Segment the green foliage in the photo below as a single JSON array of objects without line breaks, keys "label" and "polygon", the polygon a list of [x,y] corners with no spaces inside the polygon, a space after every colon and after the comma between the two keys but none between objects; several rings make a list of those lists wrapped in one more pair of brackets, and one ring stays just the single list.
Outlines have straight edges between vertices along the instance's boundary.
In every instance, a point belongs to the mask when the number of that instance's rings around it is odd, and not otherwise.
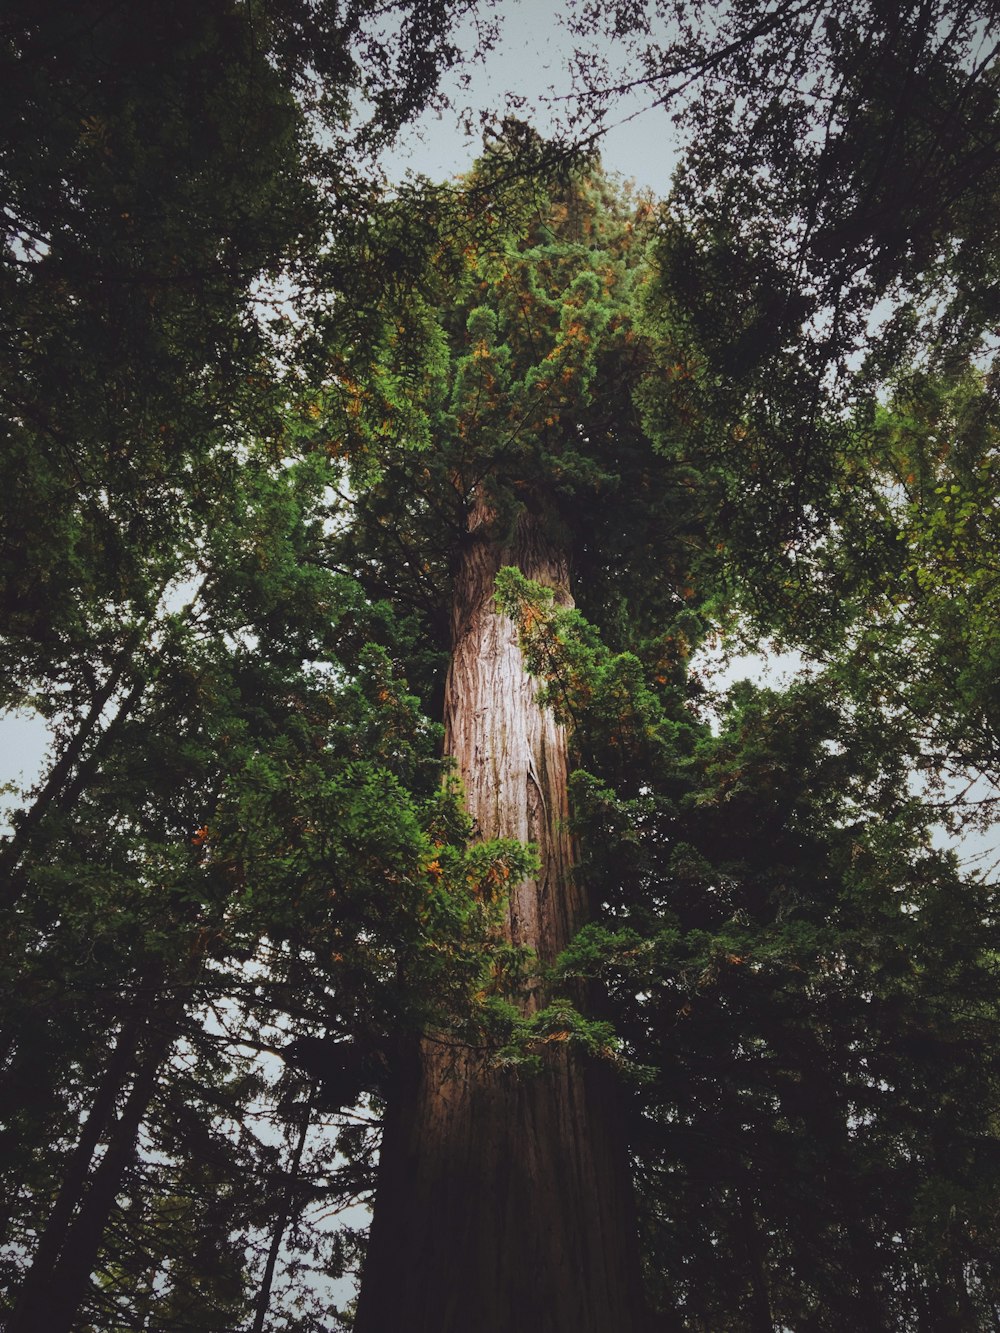
[{"label": "green foliage", "polygon": [[[315,394],[304,390],[324,320],[347,302],[321,289],[375,197],[364,156],[433,92],[461,5],[356,7],[348,24],[328,5],[151,4],[141,15],[100,5],[13,5],[5,17],[0,59],[11,115],[0,153],[3,189],[3,495],[0,501],[0,655],[5,706],[32,706],[52,727],[52,761],[35,791],[24,793],[1,851],[4,958],[0,973],[4,1137],[3,1288],[26,1301],[8,1325],[227,1328],[247,1323],[286,1180],[270,1126],[301,1116],[273,1057],[295,1031],[334,1030],[377,1052],[412,1024],[468,1024],[489,966],[484,957],[506,880],[532,862],[522,846],[473,847],[456,792],[440,790],[439,731],[417,710],[390,651],[413,634],[334,563],[329,533],[343,522],[339,463],[317,445]],[[334,1209],[370,1184],[372,1141],[345,1124],[338,1164],[334,1143],[306,1158],[287,1220],[299,1246],[331,1248],[314,1227],[317,1200]],[[373,117],[365,127],[349,119],[356,91],[367,93]]]},{"label": "green foliage", "polygon": [[789,1327],[908,1327],[924,1306],[926,1283],[947,1317],[981,1319],[993,1300],[994,1253],[982,1240],[995,1181],[998,1068],[981,1044],[994,1029],[998,915],[995,886],[961,877],[953,855],[931,850],[926,806],[907,792],[908,733],[883,727],[884,713],[856,706],[835,672],[777,694],[745,684],[732,688],[717,732],[709,728],[678,689],[607,653],[591,626],[513,570],[498,579],[498,602],[519,624],[526,656],[546,695],[575,727],[574,745],[588,765],[572,777],[573,816],[584,845],[583,870],[602,910],[556,962],[557,985],[601,987],[616,1039],[594,1053],[614,1064],[631,1088],[632,1132],[651,1291],[683,1328],[753,1327],[751,1312],[762,1284],[774,1319]]},{"label": "green foliage", "polygon": [[519,631],[527,669],[542,680],[539,698],[561,721],[573,727],[573,744],[586,762],[599,753],[603,764],[615,766],[616,780],[632,791],[652,773],[694,749],[695,721],[684,709],[685,667],[703,622],[691,611],[680,612],[669,632],[656,641],[657,656],[649,669],[634,652],[611,653],[601,641],[600,636],[578,611],[556,605],[553,592],[527,579],[515,568],[505,567],[496,576],[497,607],[513,619]]},{"label": "green foliage", "polygon": [[[400,1046],[418,1030],[477,1045],[527,1079],[562,1042],[621,1076],[652,1303],[665,1323],[687,1329],[984,1328],[997,1311],[997,886],[935,847],[935,823],[991,817],[997,781],[996,383],[974,361],[995,312],[995,68],[969,62],[980,10],[745,6],[690,8],[682,64],[704,75],[685,122],[697,131],[667,211],[613,190],[593,159],[559,163],[527,127],[508,122],[458,189],[417,184],[377,200],[363,158],[432,93],[461,5],[333,8],[270,0],[251,6],[154,4],[143,17],[91,5],[14,6],[0,55],[17,114],[1,149],[5,426],[0,493],[0,653],[6,706],[33,706],[52,726],[52,763],[3,842],[0,1101],[5,1127],[3,1280],[13,1291],[30,1266],[93,1327],[244,1328],[253,1318],[268,1253],[276,1243],[287,1283],[278,1318],[305,1333],[329,1321],[310,1285],[355,1263],[360,1240],[317,1219],[369,1194],[384,1086]],[[495,587],[546,705],[571,729],[573,821],[594,916],[543,977],[551,1002],[529,1014],[517,997],[539,960],[501,943],[506,891],[538,868],[530,847],[474,840],[434,722],[448,648],[450,580],[478,500],[490,507],[500,546],[527,509],[570,557],[579,606],[507,567]],[[735,606],[811,653],[811,672],[782,692],[737,684],[713,714],[691,659]],[[291,1054],[302,1040],[334,1045],[344,1067],[318,1073]],[[90,1288],[65,1282],[79,1240],[93,1245]],[[649,77],[680,78],[678,50],[650,53]],[[619,35],[638,23],[635,7],[610,6]],[[956,796],[955,774],[990,784]],[[349,121],[360,96],[373,118]]]},{"label": "green foliage", "polygon": [[[726,592],[771,629],[814,641],[829,626],[827,648],[837,639],[843,608],[840,586],[827,583],[818,554],[850,524],[852,537],[865,536],[864,518],[845,518],[843,458],[852,454],[852,421],[869,419],[893,378],[915,364],[946,376],[965,363],[989,364],[996,316],[996,163],[981,147],[999,115],[993,53],[980,42],[997,18],[991,2],[963,6],[902,4],[887,16],[877,4],[845,7],[832,0],[795,7],[707,3],[676,17],[659,45],[633,8],[584,6],[576,21],[582,31],[604,30],[631,45],[642,72],[636,79],[672,110],[685,136],[685,154],[660,222],[641,326],[655,349],[653,366],[638,399],[649,434],[710,498],[705,508],[710,543],[727,565]],[[601,67],[580,65],[592,110],[611,102],[613,90],[600,88]],[[812,585],[808,610],[796,598],[802,584]]]},{"label": "green foliage", "polygon": [[[937,797],[948,798],[942,783],[960,769],[994,783],[998,758],[995,636],[991,631],[997,600],[997,562],[994,537],[996,412],[995,387],[975,369],[958,367],[949,375],[916,372],[898,380],[893,397],[858,428],[849,464],[855,477],[843,510],[853,532],[866,525],[868,542],[832,545],[823,564],[835,580],[853,593],[847,642],[833,660],[863,707],[865,697],[904,718],[915,762],[938,786]],[[868,460],[863,473],[858,455]]]},{"label": "green foliage", "polygon": [[[455,554],[466,537],[468,503],[481,493],[502,525],[513,526],[522,507],[545,514],[548,527],[573,554],[576,595],[620,646],[659,634],[681,605],[713,597],[716,561],[705,539],[705,496],[694,487],[690,470],[655,454],[631,398],[648,365],[649,343],[635,328],[635,304],[649,277],[645,251],[656,218],[649,200],[618,197],[592,161],[540,182],[520,179],[516,126],[493,142],[459,192],[428,189],[391,205],[365,247],[399,249],[400,218],[422,220],[408,244],[406,281],[385,292],[383,324],[365,342],[371,370],[361,371],[356,340],[342,350],[345,330],[331,329],[334,374],[322,436],[336,436],[330,448],[350,461],[357,491],[353,522],[344,532],[339,556],[375,598],[388,596],[420,618],[423,640],[447,647],[446,609]],[[391,406],[397,397],[422,420],[404,418]],[[643,564],[656,561],[661,579],[641,578]],[[350,385],[379,385],[358,399]]]}]

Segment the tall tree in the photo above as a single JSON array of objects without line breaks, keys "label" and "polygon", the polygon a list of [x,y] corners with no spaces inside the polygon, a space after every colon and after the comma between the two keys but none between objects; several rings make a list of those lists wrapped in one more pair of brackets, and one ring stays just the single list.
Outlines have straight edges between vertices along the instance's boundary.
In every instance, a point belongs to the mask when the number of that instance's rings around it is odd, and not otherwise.
[{"label": "tall tree", "polygon": [[[994,390],[967,360],[991,307],[990,227],[975,207],[992,191],[993,74],[970,63],[979,9],[953,17],[865,9],[855,36],[835,6],[730,6],[687,50],[707,94],[690,112],[701,133],[669,213],[616,195],[590,160],[569,169],[511,122],[462,186],[373,199],[356,156],[429,93],[453,7],[403,6],[385,34],[376,8],[276,3],[151,9],[153,43],[118,9],[19,11],[1,36],[22,112],[0,159],[11,204],[4,266],[10,348],[3,643],[10,702],[38,699],[58,728],[56,760],[6,842],[4,998],[8,1327],[225,1327],[277,1319],[313,1333],[324,1316],[283,1302],[274,1275],[312,1248],[343,1268],[354,1242],[326,1241],[310,1217],[372,1188],[373,1117],[343,1114],[361,1098],[385,1112],[376,1207],[356,1326],[432,1328],[642,1328],[649,1306],[668,1328],[978,1328],[996,1320],[997,1063],[981,1049],[995,1028],[996,889],[930,846],[929,809],[909,788],[916,761],[994,764],[996,716],[988,616],[996,588],[981,510],[994,508]],[[826,670],[782,693],[741,687],[717,710],[690,661],[698,642],[734,602],[806,645]],[[876,297],[900,298],[860,377],[844,378]],[[928,363],[874,400],[869,391],[916,347]],[[790,142],[827,95],[841,111],[791,153]],[[359,140],[344,116],[362,88],[377,112]],[[298,317],[267,316],[262,276]],[[944,321],[922,304],[933,289],[950,298]],[[62,523],[47,539],[39,517],[56,506]],[[888,158],[864,127],[895,136]]]},{"label": "tall tree", "polygon": [[[292,4],[149,5],[142,16],[104,5],[7,6],[0,45],[9,116],[0,148],[3,187],[4,425],[0,638],[6,706],[34,706],[53,728],[54,760],[4,840],[3,1082],[8,1145],[4,1259],[10,1328],[65,1327],[139,1300],[181,1318],[183,1274],[194,1267],[215,1181],[235,1191],[236,1162],[267,1166],[262,1146],[240,1154],[219,1147],[224,1110],[238,1120],[267,1089],[211,1056],[209,1000],[249,1004],[240,968],[260,950],[273,949],[271,1014],[351,1031],[366,1023],[383,1033],[404,993],[451,1012],[475,980],[474,938],[488,928],[486,898],[470,904],[467,889],[508,863],[501,852],[465,860],[466,827],[437,787],[432,734],[413,718],[405,690],[376,648],[361,662],[359,638],[392,635],[323,561],[330,462],[308,458],[297,375],[312,326],[306,292],[325,235],[358,223],[374,196],[361,161],[433,92],[441,68],[456,55],[448,34],[462,6],[355,6],[350,10]],[[317,845],[310,801],[372,867],[319,953],[343,965],[334,1001],[324,1007],[319,965],[312,1004],[278,1000],[287,954],[316,948],[345,843]],[[203,1318],[224,1323],[243,1301],[231,1291],[239,1231],[234,1230]],[[393,884],[386,934],[366,928],[365,890]],[[455,966],[432,1000],[430,936]],[[448,908],[431,872],[431,827],[448,863]],[[190,1227],[172,1240],[162,1221],[186,1190]],[[246,818],[270,800],[272,824],[261,846]],[[177,1301],[142,1280],[162,1262]],[[288,919],[296,887],[313,903],[308,921]],[[365,124],[348,114],[354,97],[372,113]],[[299,768],[294,800],[279,776]],[[227,817],[243,814],[222,854]],[[196,1061],[197,1077],[184,1078],[184,1053]],[[274,303],[298,306],[296,325]],[[339,693],[323,673],[344,673]]]},{"label": "tall tree", "polygon": [[[694,344],[687,297],[711,299],[714,289],[683,284],[682,233],[666,218],[650,251],[642,243],[649,210],[623,214],[587,171],[532,198],[483,190],[508,169],[511,141],[497,143],[470,184],[472,207],[448,221],[452,255],[407,290],[408,308],[432,354],[412,379],[426,413],[412,453],[387,448],[385,408],[410,335],[402,316],[365,391],[350,388],[354,446],[364,462],[344,554],[372,590],[403,600],[451,658],[442,703],[472,812],[486,831],[504,806],[493,784],[552,799],[534,754],[511,776],[517,690],[495,697],[481,679],[515,681],[525,666],[545,683],[541,702],[572,729],[573,800],[584,839],[589,922],[550,971],[543,914],[525,992],[506,987],[530,1018],[521,1040],[584,1047],[590,1024],[534,1005],[561,995],[585,1008],[595,978],[611,987],[596,1012],[614,1014],[624,1047],[603,1047],[604,1078],[632,1066],[641,1085],[616,1116],[635,1156],[652,1303],[680,1328],[903,1327],[949,1317],[970,1329],[991,1310],[990,1249],[979,1241],[991,1188],[971,1189],[970,1162],[989,1180],[995,1147],[996,1067],[974,1053],[996,1017],[988,998],[996,927],[995,890],[926,848],[932,813],[907,793],[917,736],[874,697],[860,709],[841,669],[783,696],[735,693],[721,738],[713,735],[689,660],[717,605],[740,595],[763,610],[791,603],[819,641],[834,644],[852,614],[846,579],[871,599],[872,587],[831,539],[800,572],[813,601],[789,598],[786,547],[820,502],[855,534],[867,520],[838,483],[860,466],[853,420],[829,404],[807,346],[754,361],[745,381],[727,382],[719,365],[733,341]],[[417,1320],[465,1319],[504,1261],[489,1245],[495,1212],[481,1213],[498,1129],[480,1141],[462,1127],[467,1106],[491,1124],[491,1105],[467,1071],[483,1066],[482,1088],[516,1076],[439,1039],[402,1066],[387,1116],[382,1176],[358,1318],[373,1328],[389,1319],[388,1268]],[[501,1327],[529,1282],[551,1328],[582,1318],[554,1269],[542,1279],[519,1262],[503,1279]],[[523,639],[520,658],[487,595],[492,582]],[[569,609],[567,566],[596,631]],[[918,1126],[952,1124],[954,1152]],[[938,1250],[929,1237],[951,1207],[956,1221]],[[509,938],[531,917],[515,892]],[[480,714],[469,719],[453,693],[457,680]],[[875,547],[903,549],[893,533],[869,532]],[[953,1116],[963,1086],[974,1090],[967,1115]],[[797,422],[802,452],[781,454]],[[737,330],[748,309],[737,301],[728,316]],[[505,1170],[512,1191],[523,1167]],[[458,1147],[439,1164],[441,1142]]]},{"label": "tall tree", "polygon": [[[538,847],[538,874],[510,887],[505,932],[509,946],[531,953],[522,976],[497,977],[496,989],[534,1033],[536,1073],[498,1063],[488,1045],[459,1045],[428,1031],[401,1057],[390,1087],[374,1219],[357,1316],[359,1329],[386,1328],[402,1307],[415,1328],[508,1328],[525,1319],[549,1329],[639,1328],[643,1314],[625,1151],[613,1075],[566,1026],[565,999],[544,976],[590,913],[587,890],[575,875],[576,848],[568,830],[568,747],[565,726],[540,704],[524,665],[515,626],[494,603],[496,578],[506,564],[547,588],[562,605],[572,605],[571,569],[576,565],[598,586],[623,544],[653,543],[666,522],[652,505],[631,532],[624,512],[602,521],[602,498],[657,470],[627,396],[642,359],[626,318],[628,291],[639,280],[641,247],[631,241],[646,209],[618,204],[596,169],[519,189],[504,184],[519,155],[540,149],[520,127],[510,126],[468,182],[466,194],[444,219],[458,265],[432,267],[426,280],[433,303],[424,342],[436,350],[426,402],[428,446],[408,455],[379,454],[384,476],[358,493],[359,525],[345,540],[368,558],[398,549],[414,570],[443,569],[446,578],[431,591],[430,626],[449,653],[442,705],[446,753],[454,760],[469,812],[481,837],[516,837]],[[427,302],[411,292],[408,311]]]}]

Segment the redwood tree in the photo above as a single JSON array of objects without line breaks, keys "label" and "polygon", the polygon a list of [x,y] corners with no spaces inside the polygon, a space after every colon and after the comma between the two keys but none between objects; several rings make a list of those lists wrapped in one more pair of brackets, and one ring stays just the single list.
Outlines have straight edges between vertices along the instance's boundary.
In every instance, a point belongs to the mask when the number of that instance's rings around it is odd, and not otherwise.
[{"label": "redwood tree", "polygon": [[[313,1333],[336,1315],[287,1303],[282,1279],[324,1241],[306,1214],[367,1195],[378,1116],[350,1124],[359,1095],[386,1106],[376,1213],[356,1325],[364,1329],[638,1329],[647,1302],[667,1326],[692,1329],[981,1328],[998,1317],[996,988],[997,890],[930,845],[930,812],[908,789],[914,763],[996,765],[996,576],[988,520],[995,509],[996,392],[966,359],[991,309],[994,80],[989,60],[964,94],[938,59],[897,69],[892,31],[874,51],[827,5],[806,5],[788,52],[766,40],[737,133],[726,88],[753,40],[783,33],[784,4],[758,29],[753,4],[730,6],[746,41],[682,55],[719,72],[672,216],[615,195],[592,162],[563,170],[530,134],[510,123],[461,187],[377,198],[364,181],[341,115],[359,81],[378,104],[374,138],[431,91],[453,5],[397,5],[403,41],[366,33],[383,9],[302,3],[159,5],[142,31],[115,7],[15,5],[1,54],[22,104],[0,164],[11,199],[4,266],[9,352],[0,639],[10,703],[37,698],[57,724],[58,757],[4,847],[3,1082],[9,1327],[219,1327],[279,1320]],[[830,668],[782,693],[738,686],[723,706],[689,668],[693,648],[734,597],[805,645]],[[900,280],[915,299],[934,275],[956,290],[940,357],[875,400],[868,391],[920,339],[898,319],[846,396],[829,395],[832,366],[860,347],[873,300]],[[771,77],[813,32],[856,71],[838,82],[852,132],[786,152],[799,110],[770,100]],[[926,95],[955,92],[955,152],[924,172]],[[256,276],[289,273],[303,322],[262,326]],[[898,173],[862,127],[905,126]],[[182,612],[163,602],[164,588],[197,572],[200,592]],[[286,1155],[252,1131],[261,1116],[287,1127]],[[330,138],[313,143],[304,108],[326,115]],[[283,1057],[280,1077],[252,1063],[255,1049]],[[910,38],[938,31],[926,5]]]},{"label": "redwood tree", "polygon": [[[638,1255],[625,1152],[608,1075],[556,1030],[539,1039],[545,1048],[538,1069],[528,1073],[494,1065],[490,1050],[428,1032],[402,1058],[390,1091],[373,1227],[358,1316],[359,1330],[388,1329],[403,1309],[413,1329],[509,1329],[523,1322],[544,1330],[638,1329],[640,1296]],[[455,578],[452,613],[453,646],[445,697],[445,749],[456,761],[470,813],[481,836],[527,841],[538,847],[539,871],[509,890],[504,939],[538,956],[513,999],[528,1014],[548,999],[539,967],[552,964],[587,917],[586,895],[574,872],[574,846],[568,828],[566,729],[537,700],[537,687],[524,668],[516,625],[495,607],[494,580],[502,565],[511,565],[569,600],[569,563],[564,548],[546,527],[552,516],[523,509],[506,535],[488,501],[477,493],[469,509],[469,533]]]},{"label": "redwood tree", "polygon": [[[781,694],[738,688],[712,727],[712,699],[689,664],[695,646],[727,607],[751,526],[760,562],[784,542],[789,511],[831,486],[846,427],[810,399],[813,469],[759,477],[759,439],[773,444],[785,419],[803,429],[795,344],[766,387],[782,411],[762,426],[736,383],[681,322],[676,225],[642,201],[617,199],[593,165],[561,178],[538,159],[531,189],[518,190],[510,167],[540,147],[511,125],[458,195],[431,192],[387,210],[383,243],[399,256],[399,307],[387,301],[385,335],[363,368],[344,359],[329,392],[340,424],[332,448],[354,461],[354,519],[336,548],[373,597],[389,597],[411,617],[409,679],[439,713],[478,833],[530,839],[540,851],[537,877],[511,886],[502,957],[482,998],[493,1027],[426,1031],[399,1047],[388,1093],[380,1174],[357,1328],[515,1327],[618,1329],[643,1325],[645,1301],[676,1328],[909,1327],[946,1317],[971,1330],[994,1300],[984,1225],[995,1153],[996,1062],[971,1054],[995,1020],[988,994],[996,929],[995,889],[960,874],[952,858],[928,848],[930,811],[906,792],[915,736],[875,699],[859,710],[837,669]],[[639,1219],[624,1176],[623,1143],[631,1149]],[[637,1228],[645,1254],[643,1295],[630,1246]],[[811,623],[832,636],[839,624],[816,613]],[[529,949],[514,968],[508,947]]]},{"label": "redwood tree", "polygon": [[[355,401],[354,455],[378,475],[358,475],[358,521],[345,543],[378,592],[388,557],[397,596],[410,579],[448,664],[441,699],[446,755],[452,757],[478,837],[516,838],[537,848],[538,872],[509,888],[503,943],[520,954],[520,968],[497,967],[491,997],[521,1041],[521,1057],[498,1057],[495,1031],[481,1039],[431,1030],[403,1045],[390,1086],[373,1226],[356,1321],[361,1332],[390,1328],[402,1309],[413,1329],[509,1329],[521,1323],[552,1330],[637,1329],[644,1322],[635,1224],[617,1082],[595,1022],[601,999],[580,988],[553,985],[551,969],[591,914],[587,884],[577,875],[578,850],[569,828],[567,726],[539,698],[540,683],[526,671],[517,624],[496,605],[496,576],[509,566],[570,608],[578,582],[596,594],[614,567],[659,543],[659,557],[683,586],[677,532],[686,526],[683,503],[666,521],[669,480],[645,440],[628,395],[644,363],[628,307],[642,278],[642,245],[649,205],[617,199],[595,166],[516,188],[506,177],[539,145],[510,126],[467,183],[461,201],[439,199],[445,253],[410,287],[379,371],[384,381],[403,379],[408,329],[419,323],[424,365],[408,382],[422,386],[423,445],[395,454],[378,437],[385,403],[370,391]],[[642,488],[658,502],[629,512]],[[617,597],[623,607],[630,581],[618,575]]]}]

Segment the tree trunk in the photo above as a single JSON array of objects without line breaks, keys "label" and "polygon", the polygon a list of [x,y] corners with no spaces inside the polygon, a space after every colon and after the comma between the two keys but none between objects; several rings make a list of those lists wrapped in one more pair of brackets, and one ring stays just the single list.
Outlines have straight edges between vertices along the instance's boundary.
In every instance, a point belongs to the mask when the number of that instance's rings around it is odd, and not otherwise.
[{"label": "tree trunk", "polygon": [[117,1194],[134,1157],[140,1126],[155,1093],[158,1075],[176,1035],[170,1027],[150,1034],[148,1049],[142,1054],[120,1116],[110,1128],[104,1155],[90,1176],[77,1213],[65,1228],[62,1246],[57,1259],[42,1264],[34,1263],[26,1276],[14,1310],[6,1326],[7,1333],[70,1333],[102,1246],[104,1234]]},{"label": "tree trunk", "polygon": [[116,1039],[87,1114],[82,1123],[79,1138],[68,1158],[56,1197],[32,1257],[26,1285],[45,1289],[50,1284],[54,1266],[63,1247],[68,1229],[84,1195],[95,1152],[114,1114],[117,1100],[134,1072],[136,1055],[143,1028],[143,1020],[137,1010],[126,1017]]},{"label": "tree trunk", "polygon": [[747,1171],[742,1172],[743,1177],[736,1187],[736,1199],[750,1283],[751,1297],[748,1310],[748,1324],[753,1333],[775,1333],[767,1274],[766,1249],[754,1209],[752,1182]]},{"label": "tree trunk", "polygon": [[[641,1294],[635,1226],[625,1147],[615,1111],[615,1089],[608,1073],[565,1046],[549,1045],[543,1071],[535,1075],[489,1068],[485,1052],[445,1043],[427,1035],[398,1069],[385,1126],[374,1217],[356,1321],[356,1333],[469,1333],[509,1333],[520,1326],[538,1333],[634,1333],[641,1325]],[[568,564],[539,517],[524,512],[507,544],[497,539],[493,517],[481,500],[471,513],[469,537],[457,576],[453,612],[453,654],[445,692],[446,747],[456,758],[470,813],[482,838],[512,837],[537,844],[541,861],[539,876],[512,890],[506,923],[509,940],[533,948],[546,963],[560,952],[586,917],[584,893],[572,875],[573,849],[567,829],[567,745],[564,730],[536,702],[536,687],[524,670],[515,626],[494,610],[493,585],[498,568],[510,563],[569,603]],[[525,1009],[537,1008],[546,999],[532,986],[522,999]]]},{"label": "tree trunk", "polygon": [[[105,1232],[127,1173],[135,1159],[141,1125],[156,1095],[160,1073],[178,1037],[179,1022],[186,1006],[185,983],[198,974],[204,960],[199,946],[174,980],[178,992],[172,998],[166,988],[167,978],[162,960],[150,960],[139,974],[131,1015],[124,1023],[76,1147],[69,1160],[64,1181],[16,1297],[14,1308],[5,1326],[5,1333],[71,1333],[102,1248]],[[101,1140],[105,1150],[95,1165],[91,1165]]]},{"label": "tree trunk", "polygon": [[274,1221],[270,1244],[256,1303],[254,1319],[250,1333],[263,1333],[269,1305],[274,1276],[285,1231],[292,1213],[301,1162],[311,1123],[312,1115],[318,1085],[314,1080],[310,1084],[308,1097],[304,1110],[295,1147],[288,1168],[286,1182],[277,1216]]}]

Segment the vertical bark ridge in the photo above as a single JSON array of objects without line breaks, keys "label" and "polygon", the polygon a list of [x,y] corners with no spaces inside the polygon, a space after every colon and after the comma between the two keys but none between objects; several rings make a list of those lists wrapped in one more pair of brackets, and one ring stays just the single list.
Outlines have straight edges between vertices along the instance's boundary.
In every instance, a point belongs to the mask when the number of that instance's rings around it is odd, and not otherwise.
[{"label": "vertical bark ridge", "polygon": [[[376,1204],[356,1321],[356,1333],[510,1333],[522,1326],[540,1333],[632,1333],[640,1327],[641,1300],[631,1188],[608,1075],[564,1046],[549,1047],[543,1072],[532,1076],[490,1067],[484,1053],[427,1036],[400,1067],[386,1120]],[[516,627],[494,609],[494,580],[500,566],[511,563],[570,603],[568,562],[538,518],[525,511],[509,541],[498,541],[489,509],[480,501],[471,513],[469,539],[456,580],[453,610],[453,652],[445,694],[446,747],[456,760],[470,811],[481,837],[512,837],[538,844],[540,874],[512,891],[507,924],[510,941],[533,948],[545,962],[554,959],[586,917],[584,894],[572,874],[573,846],[567,827],[567,739],[562,727],[536,702],[537,687],[524,670]],[[523,999],[527,1011],[545,1002],[536,986]]]},{"label": "vertical bark ridge", "polygon": [[445,695],[446,752],[454,756],[464,788],[467,808],[482,838],[509,837],[537,844],[541,859],[538,878],[521,883],[511,894],[508,921],[510,941],[533,948],[548,963],[565,946],[585,917],[584,898],[572,875],[573,851],[568,829],[567,738],[563,727],[536,703],[537,684],[525,673],[516,626],[494,607],[494,580],[501,565],[515,564],[526,576],[553,589],[562,605],[570,604],[568,560],[558,548],[545,540],[542,522],[525,512],[510,542],[501,544],[492,539],[489,511],[479,505],[473,512],[469,544],[457,577],[452,620],[453,649]]}]

